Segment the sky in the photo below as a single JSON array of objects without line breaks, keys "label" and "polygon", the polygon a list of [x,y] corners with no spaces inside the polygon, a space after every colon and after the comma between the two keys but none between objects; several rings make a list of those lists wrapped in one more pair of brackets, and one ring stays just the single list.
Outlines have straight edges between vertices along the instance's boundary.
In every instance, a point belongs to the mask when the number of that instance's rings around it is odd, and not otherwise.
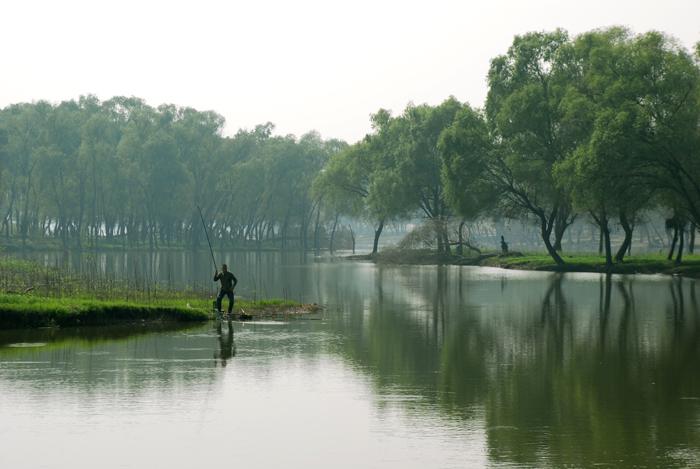
[{"label": "sky", "polygon": [[354,143],[371,130],[369,116],[382,107],[399,114],[409,102],[436,104],[451,96],[481,107],[487,94],[486,75],[491,58],[506,52],[516,34],[562,27],[574,35],[597,28],[623,24],[638,33],[657,29],[673,36],[688,49],[700,40],[700,0],[556,0],[427,1],[361,0],[259,0],[255,1],[99,0],[5,0],[0,17],[0,108],[13,103],[46,100],[56,103],[91,93],[104,100],[116,95],[141,97],[154,106],[164,103],[215,111],[226,117],[225,135],[269,121],[276,125],[275,133],[300,135],[315,129],[325,138],[340,138]]}]

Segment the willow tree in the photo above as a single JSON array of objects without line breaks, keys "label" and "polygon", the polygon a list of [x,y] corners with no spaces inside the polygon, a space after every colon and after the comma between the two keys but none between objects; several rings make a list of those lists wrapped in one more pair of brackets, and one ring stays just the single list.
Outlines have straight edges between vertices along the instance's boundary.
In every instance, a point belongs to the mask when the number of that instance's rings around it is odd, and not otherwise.
[{"label": "willow tree", "polygon": [[621,262],[631,245],[634,226],[642,209],[648,207],[653,188],[646,180],[637,176],[636,171],[653,153],[648,143],[650,128],[639,103],[643,98],[635,84],[639,70],[635,67],[631,33],[625,28],[609,28],[579,35],[566,49],[569,82],[562,104],[564,126],[578,146],[564,161],[558,162],[554,171],[560,188],[570,190],[577,208],[589,214],[599,227],[607,264],[611,265],[613,260],[610,236],[611,223],[616,216],[624,232],[624,238],[614,258]]},{"label": "willow tree", "polygon": [[475,219],[482,214],[495,208],[498,197],[497,190],[489,177],[488,169],[494,146],[484,115],[466,104],[455,118],[452,124],[443,131],[440,137],[439,148],[442,155],[441,177],[445,188],[445,197],[455,211],[461,218],[458,233],[459,237],[458,254],[462,254],[464,241],[462,235],[466,221]]},{"label": "willow tree", "polygon": [[378,127],[377,134],[372,141],[386,156],[387,164],[378,170],[374,179],[385,187],[384,192],[400,203],[402,210],[407,213],[417,211],[422,214],[433,225],[439,253],[450,251],[447,227],[452,215],[452,210],[446,198],[443,180],[441,176],[442,164],[442,154],[439,147],[440,134],[451,125],[457,114],[463,107],[462,103],[451,97],[437,106],[421,105],[417,106],[409,105],[400,116],[385,118]]},{"label": "willow tree", "polygon": [[700,125],[700,69],[690,54],[672,39],[658,32],[651,32],[634,38],[629,47],[633,79],[626,85],[633,88],[635,96],[634,100],[639,109],[640,118],[645,128],[645,142],[650,150],[637,171],[651,185],[671,196],[682,213],[696,225],[700,225]]},{"label": "willow tree", "polygon": [[198,205],[211,218],[221,198],[221,168],[225,166],[225,154],[222,150],[223,141],[221,135],[224,124],[224,117],[212,111],[201,112],[191,108],[176,110],[178,117],[173,124],[173,137],[181,155],[181,159],[191,177],[192,189],[188,195],[190,199],[186,205],[190,207],[190,214],[187,223],[189,230],[189,236],[188,243],[193,246],[197,246],[203,231],[199,227],[199,218]]},{"label": "willow tree", "polygon": [[319,196],[323,195],[333,209],[345,215],[369,221],[374,226],[373,255],[378,252],[379,241],[385,225],[389,221],[405,215],[406,211],[405,197],[406,193],[406,186],[393,166],[390,151],[394,143],[392,130],[388,128],[393,120],[387,111],[381,110],[371,117],[375,133],[367,135],[363,140],[342,150],[333,156],[314,181],[314,189]]},{"label": "willow tree", "polygon": [[[491,173],[505,201],[518,212],[535,217],[539,225],[541,236],[547,251],[557,264],[565,263],[552,242],[551,236],[557,222],[564,227],[571,222],[571,210],[568,194],[557,186],[552,170],[556,163],[563,160],[573,145],[561,124],[562,115],[560,105],[565,88],[567,77],[562,66],[562,48],[567,44],[568,36],[566,32],[558,30],[550,33],[529,33],[515,38],[507,53],[492,60],[488,76],[489,90],[486,105],[488,121],[499,148],[493,155]],[[559,229],[561,236],[565,230]]]},{"label": "willow tree", "polygon": [[[314,180],[312,190],[315,196],[324,199],[327,206],[333,214],[333,225],[331,231],[329,247],[331,252],[333,252],[334,241],[339,217],[344,216],[355,218],[370,218],[367,205],[369,172],[368,167],[369,162],[367,144],[363,142],[359,142],[342,150],[331,158]],[[373,254],[376,250],[381,232],[375,238]]]},{"label": "willow tree", "polygon": [[690,55],[670,38],[655,32],[636,36],[621,27],[584,33],[567,48],[569,80],[565,97],[562,102],[564,128],[578,129],[577,148],[566,161],[558,163],[557,177],[561,188],[573,189],[577,206],[589,213],[599,226],[603,237],[607,264],[611,264],[610,220],[616,215],[626,235],[615,257],[620,262],[631,244],[634,225],[640,211],[647,207],[654,191],[660,192],[660,198],[678,217],[699,221],[700,211],[700,135],[698,129],[700,110],[698,103],[700,74]]}]

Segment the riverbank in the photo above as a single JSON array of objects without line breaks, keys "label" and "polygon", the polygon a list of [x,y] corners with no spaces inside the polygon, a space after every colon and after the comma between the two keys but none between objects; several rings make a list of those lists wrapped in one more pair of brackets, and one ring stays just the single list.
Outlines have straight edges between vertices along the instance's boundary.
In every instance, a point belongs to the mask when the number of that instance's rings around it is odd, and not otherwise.
[{"label": "riverbank", "polygon": [[[211,291],[182,291],[164,288],[155,282],[120,280],[93,272],[78,274],[53,267],[44,267],[35,263],[6,257],[0,259],[0,329],[23,328],[115,325],[133,323],[194,322],[214,319]],[[284,299],[247,300],[237,296],[235,306],[236,317],[243,313],[249,319],[272,319],[297,317],[321,312],[321,307],[315,304],[302,304],[296,301]]]},{"label": "riverbank", "polygon": [[[203,298],[160,300],[151,303],[103,300],[92,298],[56,298],[17,294],[0,293],[0,329],[14,329],[48,327],[101,326],[135,323],[194,322],[203,322],[214,318],[211,300]],[[289,300],[274,299],[255,301],[236,301],[235,314],[245,313],[249,319],[272,319],[296,317],[320,312],[320,306],[312,304],[303,304]]]},{"label": "riverbank", "polygon": [[133,322],[163,322],[167,321],[188,322],[205,321],[210,317],[204,310],[178,305],[144,304],[132,302],[77,298],[53,298],[28,295],[1,293],[0,298],[0,329],[12,329],[27,328],[112,325]]},{"label": "riverbank", "polygon": [[611,266],[606,266],[604,257],[590,254],[562,255],[565,265],[557,265],[547,254],[513,253],[506,255],[486,252],[472,257],[449,254],[439,254],[434,251],[426,250],[403,251],[395,249],[389,249],[374,255],[366,255],[348,256],[343,259],[369,261],[381,264],[394,265],[461,265],[494,267],[509,269],[563,272],[581,272],[627,274],[655,274],[678,275],[696,278],[700,278],[700,254],[686,255],[681,265],[669,260],[663,255],[655,254],[629,256],[621,263],[616,263]]}]

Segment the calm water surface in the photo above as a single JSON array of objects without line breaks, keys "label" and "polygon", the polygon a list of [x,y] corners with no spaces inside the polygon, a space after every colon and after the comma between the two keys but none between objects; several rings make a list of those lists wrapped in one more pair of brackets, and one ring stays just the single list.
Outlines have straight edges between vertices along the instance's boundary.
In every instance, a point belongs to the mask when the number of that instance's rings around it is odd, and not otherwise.
[{"label": "calm water surface", "polygon": [[[680,467],[697,466],[700,459],[700,313],[695,281],[652,276],[632,277],[504,271],[484,268],[415,266],[384,267],[351,262],[315,262],[296,257],[233,255],[228,259],[241,279],[241,292],[247,295],[283,295],[327,305],[322,320],[232,325],[211,323],[185,329],[173,327],[55,330],[0,334],[0,468],[238,467],[399,467]],[[209,265],[179,252],[138,260],[111,254],[90,261],[118,275],[139,275],[175,285],[192,285],[209,275]],[[79,270],[85,261],[63,260]],[[43,255],[46,263],[59,261]]]}]

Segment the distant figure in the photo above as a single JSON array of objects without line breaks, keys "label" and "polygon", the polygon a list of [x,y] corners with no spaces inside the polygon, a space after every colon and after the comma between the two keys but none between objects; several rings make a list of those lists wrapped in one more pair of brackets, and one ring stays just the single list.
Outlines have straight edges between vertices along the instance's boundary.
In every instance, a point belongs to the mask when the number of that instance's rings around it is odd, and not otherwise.
[{"label": "distant figure", "polygon": [[217,311],[221,312],[222,302],[223,297],[227,296],[229,301],[228,306],[228,315],[231,316],[234,304],[234,289],[238,281],[231,271],[230,273],[226,264],[222,264],[222,272],[215,271],[214,281],[220,281],[221,285],[221,288],[216,300],[216,305]]},{"label": "distant figure", "polygon": [[505,242],[504,237],[505,236],[501,235],[501,240],[500,242],[502,254],[507,254],[508,252],[508,244]]}]

